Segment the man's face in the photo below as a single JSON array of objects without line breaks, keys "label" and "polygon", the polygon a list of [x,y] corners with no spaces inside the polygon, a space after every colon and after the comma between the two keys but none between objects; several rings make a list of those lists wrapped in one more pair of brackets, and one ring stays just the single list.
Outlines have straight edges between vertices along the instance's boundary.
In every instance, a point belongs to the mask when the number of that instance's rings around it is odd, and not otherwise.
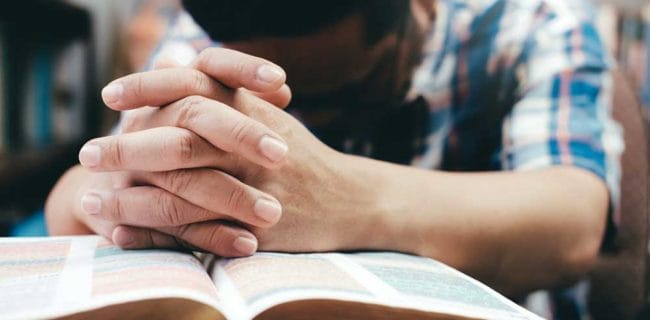
[{"label": "man's face", "polygon": [[265,58],[283,67],[287,73],[287,81],[292,90],[294,98],[292,105],[300,109],[315,110],[355,107],[377,107],[403,99],[413,67],[418,63],[423,38],[428,25],[419,25],[412,14],[406,14],[405,19],[398,29],[388,34],[374,44],[367,44],[364,18],[360,16],[350,16],[315,34],[290,38],[269,38],[223,44],[227,47]]}]

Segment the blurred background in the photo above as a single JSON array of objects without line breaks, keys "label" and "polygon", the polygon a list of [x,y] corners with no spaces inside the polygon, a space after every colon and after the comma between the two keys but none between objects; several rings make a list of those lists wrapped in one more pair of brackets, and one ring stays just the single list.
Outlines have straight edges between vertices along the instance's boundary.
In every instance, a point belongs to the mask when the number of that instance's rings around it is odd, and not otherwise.
[{"label": "blurred background", "polygon": [[[0,6],[0,235],[40,235],[45,233],[41,212],[48,192],[61,174],[76,162],[79,148],[87,139],[109,132],[119,116],[104,107],[100,99],[100,89],[108,82],[116,77],[142,69],[151,52],[166,31],[166,22],[179,8],[178,0],[23,0],[19,1],[1,1]],[[593,0],[597,10],[597,24],[604,39],[647,112],[650,107],[650,2],[646,0],[609,1]]]},{"label": "blurred background", "polygon": [[48,193],[56,181],[66,170],[77,162],[77,154],[81,145],[90,138],[109,132],[119,115],[104,107],[100,99],[100,89],[112,79],[139,70],[145,65],[150,54],[166,31],[167,21],[179,8],[178,0],[122,0],[118,1],[100,0],[26,0],[26,1],[0,1],[0,236],[13,235],[42,235],[45,231],[41,212]]}]

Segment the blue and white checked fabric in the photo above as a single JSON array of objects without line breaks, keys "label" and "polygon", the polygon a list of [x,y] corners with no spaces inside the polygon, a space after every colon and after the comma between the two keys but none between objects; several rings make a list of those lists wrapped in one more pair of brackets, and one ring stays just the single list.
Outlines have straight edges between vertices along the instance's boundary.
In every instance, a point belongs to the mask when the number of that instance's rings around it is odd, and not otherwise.
[{"label": "blue and white checked fabric", "polygon": [[607,182],[615,208],[619,197],[619,158],[623,149],[622,130],[611,117],[612,97],[611,69],[613,64],[592,23],[590,6],[582,1],[552,0],[502,1],[496,0],[474,1],[447,1],[439,2],[439,20],[425,51],[426,59],[415,75],[412,94],[424,96],[430,108],[432,122],[428,149],[414,162],[421,166],[457,170],[530,170],[556,165],[569,165],[589,170]]},{"label": "blue and white checked fabric", "polygon": [[[411,136],[403,136],[414,141],[397,141],[398,145],[414,145],[404,150],[397,161],[424,168],[454,171],[534,170],[558,165],[573,166],[584,169],[601,178],[608,185],[612,206],[612,227],[618,223],[618,209],[620,170],[620,156],[623,150],[622,129],[612,118],[612,80],[610,72],[614,65],[598,35],[593,22],[593,10],[585,0],[439,0],[437,4],[437,20],[424,47],[422,64],[415,71],[405,105],[415,101],[424,102],[424,112],[416,116],[424,125]],[[216,45],[187,13],[181,12],[170,24],[167,36],[151,59],[164,55],[173,57],[182,63],[189,63],[201,49]],[[558,310],[549,309],[553,313],[545,316],[564,319],[584,317],[584,308],[576,303],[573,314],[558,314]],[[338,149],[355,153],[352,141],[360,137],[345,137],[344,133]],[[366,145],[359,153],[376,157],[374,150],[382,150],[382,145]],[[318,136],[327,141],[327,130],[306,124]],[[561,299],[566,300],[572,296],[563,291]],[[384,140],[370,139],[372,144]]]}]

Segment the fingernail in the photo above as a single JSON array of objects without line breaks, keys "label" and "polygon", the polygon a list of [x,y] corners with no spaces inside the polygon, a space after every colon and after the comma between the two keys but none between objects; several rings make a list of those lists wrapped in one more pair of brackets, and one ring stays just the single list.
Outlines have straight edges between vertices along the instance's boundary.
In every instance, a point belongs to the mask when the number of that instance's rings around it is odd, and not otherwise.
[{"label": "fingernail", "polygon": [[278,81],[284,77],[284,72],[276,66],[266,64],[259,67],[257,71],[257,78],[262,82],[268,83],[272,83]]},{"label": "fingernail", "polygon": [[94,167],[99,165],[101,160],[101,149],[99,146],[92,144],[87,144],[82,147],[79,153],[79,160],[83,167]]},{"label": "fingernail", "polygon": [[134,233],[127,230],[124,227],[118,226],[113,231],[111,239],[115,245],[124,248],[133,247],[136,243],[136,238]]},{"label": "fingernail", "polygon": [[271,161],[276,162],[284,158],[288,150],[288,146],[283,142],[275,138],[271,137],[267,135],[262,138],[259,144],[260,149],[263,154]]},{"label": "fingernail", "polygon": [[270,223],[274,223],[278,221],[281,215],[282,211],[282,207],[278,202],[267,199],[262,198],[257,200],[254,206],[254,211],[257,216],[263,220]]},{"label": "fingernail", "polygon": [[100,213],[102,205],[102,200],[100,196],[94,193],[86,193],[81,199],[81,206],[84,211],[88,214],[90,214],[94,215]]},{"label": "fingernail", "polygon": [[122,84],[118,83],[111,83],[102,90],[102,97],[105,103],[110,104],[118,102],[121,98],[124,91],[124,88]]},{"label": "fingernail", "polygon": [[243,255],[250,255],[254,254],[257,249],[257,243],[255,240],[245,237],[241,236],[243,237],[239,237],[234,241],[233,245],[236,250]]}]

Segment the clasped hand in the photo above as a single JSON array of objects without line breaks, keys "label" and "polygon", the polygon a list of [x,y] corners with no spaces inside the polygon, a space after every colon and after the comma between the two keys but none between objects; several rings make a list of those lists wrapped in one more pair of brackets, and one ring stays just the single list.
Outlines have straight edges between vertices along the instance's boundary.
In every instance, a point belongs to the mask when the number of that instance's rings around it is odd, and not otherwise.
[{"label": "clasped hand", "polygon": [[298,121],[282,109],[289,103],[291,93],[285,82],[285,71],[268,61],[228,49],[212,48],[201,53],[189,67],[177,67],[163,61],[156,70],[131,75],[115,80],[104,89],[102,95],[105,103],[114,110],[125,111],[119,134],[91,140],[82,149],[79,156],[82,166],[95,172],[97,178],[87,182],[78,195],[81,218],[96,232],[110,238],[117,244],[125,248],[180,247],[209,251],[222,256],[250,255],[258,249],[293,251],[333,250],[340,246],[341,237],[336,234],[335,215],[325,212],[326,204],[334,199],[339,191],[331,182],[340,173],[335,165],[341,155],[320,142]]}]

